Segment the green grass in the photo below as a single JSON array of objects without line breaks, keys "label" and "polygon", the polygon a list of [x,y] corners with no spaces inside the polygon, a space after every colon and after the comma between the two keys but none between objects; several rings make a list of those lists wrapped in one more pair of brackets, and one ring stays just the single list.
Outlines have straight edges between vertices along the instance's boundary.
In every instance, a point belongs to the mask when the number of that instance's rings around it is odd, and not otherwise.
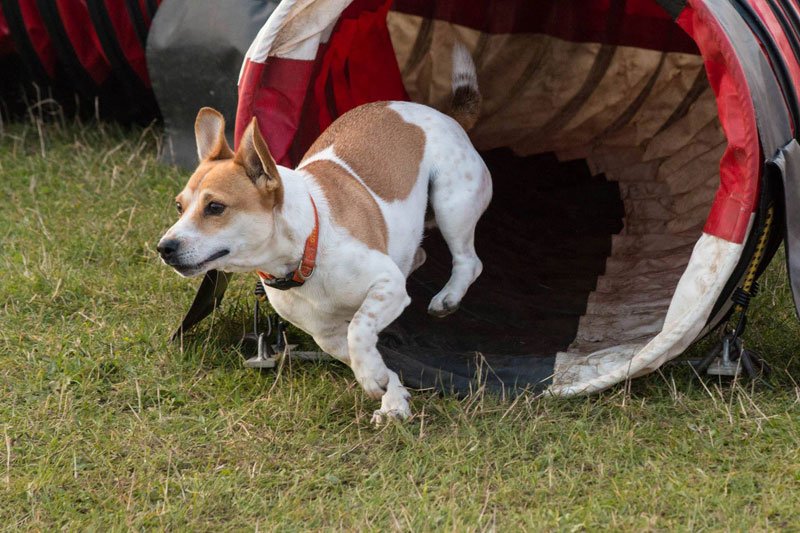
[{"label": "green grass", "polygon": [[521,398],[510,404],[482,394],[462,400],[425,393],[414,394],[415,420],[375,430],[368,423],[376,404],[361,393],[348,369],[336,363],[294,363],[280,374],[242,369],[236,338],[248,327],[252,279],[237,279],[222,310],[182,348],[165,341],[193,296],[195,283],[181,279],[158,262],[153,245],[174,217],[172,200],[186,174],[157,164],[157,131],[123,131],[112,125],[8,125],[0,138],[0,242],[0,527],[11,529],[158,528],[208,530],[402,529],[406,530],[755,529],[800,528],[800,460],[798,324],[791,306],[783,261],[776,260],[766,276],[746,340],[769,358],[776,370],[769,384],[700,382],[684,367],[674,366],[598,396],[568,400]]}]

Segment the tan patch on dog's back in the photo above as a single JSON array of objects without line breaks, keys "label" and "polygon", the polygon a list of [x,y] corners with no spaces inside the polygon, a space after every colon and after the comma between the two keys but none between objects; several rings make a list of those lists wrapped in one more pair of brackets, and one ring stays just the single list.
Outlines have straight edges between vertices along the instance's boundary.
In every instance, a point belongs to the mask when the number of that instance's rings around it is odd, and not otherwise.
[{"label": "tan patch on dog's back", "polygon": [[377,203],[365,186],[343,167],[335,162],[328,160],[317,160],[301,168],[310,173],[321,188],[328,202],[333,219],[336,224],[347,229],[352,236],[366,244],[370,248],[386,253],[388,248],[388,233],[385,221]]},{"label": "tan patch on dog's back", "polygon": [[402,200],[408,197],[416,182],[425,147],[425,133],[419,126],[406,122],[399,113],[390,108],[386,101],[361,105],[339,117],[314,143],[305,155],[303,161],[332,145],[337,156],[349,165],[353,170],[374,193],[386,201]]}]

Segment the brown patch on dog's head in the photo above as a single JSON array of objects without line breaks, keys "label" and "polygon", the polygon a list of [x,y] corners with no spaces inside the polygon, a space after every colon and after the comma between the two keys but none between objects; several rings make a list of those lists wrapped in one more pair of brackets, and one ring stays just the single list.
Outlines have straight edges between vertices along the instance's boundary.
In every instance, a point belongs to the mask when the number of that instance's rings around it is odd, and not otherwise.
[{"label": "brown patch on dog's head", "polygon": [[344,228],[354,237],[362,242],[372,249],[386,253],[388,246],[388,233],[385,221],[379,206],[368,190],[353,176],[343,167],[333,161],[321,159],[310,163],[300,169],[311,174],[322,190],[325,196],[335,223]]},{"label": "brown patch on dog's head", "polygon": [[[261,192],[242,167],[232,159],[202,163],[190,179],[186,187],[176,198],[178,204],[186,206],[197,204],[196,207],[187,212],[195,228],[206,234],[217,231],[226,225],[230,217],[238,212],[253,213],[273,210],[277,204],[276,194]],[[218,206],[222,206],[221,212]]]},{"label": "brown patch on dog's head", "polygon": [[224,120],[218,112],[205,107],[199,112],[196,122],[197,147],[200,163],[181,193],[176,198],[181,217],[163,236],[157,247],[163,261],[184,276],[195,276],[214,268],[232,272],[251,272],[262,265],[265,257],[269,256],[268,246],[275,231],[275,209],[281,207],[283,200],[283,188],[280,175],[254,119],[246,130],[236,153],[231,150],[224,138]]},{"label": "brown patch on dog's head", "polygon": [[256,117],[253,117],[240,140],[238,149],[234,157],[234,162],[242,166],[248,176],[261,192],[274,196],[275,205],[282,205],[283,195],[283,188],[277,166],[260,131]]},{"label": "brown patch on dog's head", "polygon": [[398,112],[390,108],[387,102],[377,102],[360,106],[339,117],[313,144],[306,154],[304,160],[331,146],[337,156],[347,163],[372,191],[386,201],[402,200],[408,197],[417,181],[420,164],[424,155],[426,138],[423,130],[419,126],[406,122]]},{"label": "brown patch on dog's head", "polygon": [[195,129],[200,163],[183,190],[175,199],[180,213],[186,212],[195,227],[203,233],[212,233],[225,226],[231,215],[237,212],[270,211],[281,205],[283,198],[283,189],[277,167],[258,128],[255,117],[246,130],[236,153],[231,150],[224,137],[225,122],[221,114],[210,108],[202,108],[198,115]]}]

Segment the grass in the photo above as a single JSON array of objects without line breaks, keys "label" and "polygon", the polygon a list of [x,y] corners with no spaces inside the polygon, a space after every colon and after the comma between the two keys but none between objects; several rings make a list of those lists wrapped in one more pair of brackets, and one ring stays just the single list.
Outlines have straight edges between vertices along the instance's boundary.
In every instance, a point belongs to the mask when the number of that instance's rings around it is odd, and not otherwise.
[{"label": "grass", "polygon": [[800,527],[800,459],[798,325],[792,309],[783,262],[776,260],[765,277],[746,341],[766,355],[776,369],[769,383],[698,381],[687,368],[675,366],[594,397],[566,400],[523,397],[510,404],[482,394],[459,400],[423,392],[414,394],[415,420],[375,430],[368,423],[376,403],[364,398],[348,369],[332,362],[294,363],[279,373],[244,370],[236,339],[248,326],[251,280],[237,279],[221,312],[183,347],[165,341],[193,296],[194,286],[158,263],[153,244],[174,217],[172,200],[186,174],[157,163],[158,137],[154,130],[123,131],[109,124],[8,125],[0,137],[0,243],[0,527],[11,530],[167,528],[201,530],[401,529],[406,530],[771,529]]}]

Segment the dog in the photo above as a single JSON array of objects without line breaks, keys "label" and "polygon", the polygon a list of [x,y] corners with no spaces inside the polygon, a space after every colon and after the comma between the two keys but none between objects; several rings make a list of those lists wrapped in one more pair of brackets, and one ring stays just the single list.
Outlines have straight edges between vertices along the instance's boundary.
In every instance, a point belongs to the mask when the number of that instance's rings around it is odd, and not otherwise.
[{"label": "dog", "polygon": [[194,125],[200,164],[176,199],[179,218],[156,246],[163,261],[185,277],[200,275],[211,269],[233,272],[258,272],[274,311],[312,337],[322,350],[348,365],[368,397],[382,400],[371,421],[378,425],[390,418],[405,419],[410,416],[410,396],[397,374],[386,366],[376,346],[379,333],[397,318],[410,302],[405,279],[426,260],[421,245],[429,203],[453,259],[450,279],[430,303],[428,313],[440,318],[456,311],[468,288],[483,271],[474,247],[475,226],[492,198],[491,174],[466,133],[478,119],[481,100],[474,63],[465,46],[458,44],[453,48],[452,99],[448,115],[422,104],[394,101],[365,104],[342,115],[315,141],[295,170],[276,165],[254,117],[249,124],[235,153],[226,142],[224,117],[212,108],[201,108]]}]

